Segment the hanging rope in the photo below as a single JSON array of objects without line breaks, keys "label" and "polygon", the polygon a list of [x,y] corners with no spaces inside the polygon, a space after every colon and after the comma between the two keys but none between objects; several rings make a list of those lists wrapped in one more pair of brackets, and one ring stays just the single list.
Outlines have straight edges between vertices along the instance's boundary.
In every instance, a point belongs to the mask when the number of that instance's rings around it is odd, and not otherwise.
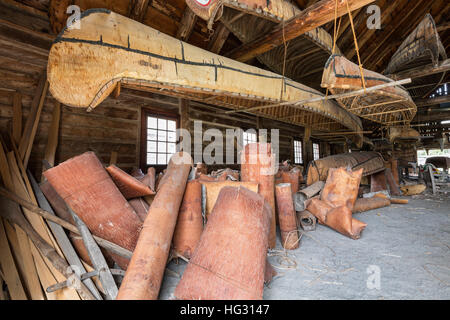
[{"label": "hanging rope", "polygon": [[354,39],[356,53],[357,53],[358,60],[361,76],[362,84],[365,92],[366,89],[366,86],[363,72],[363,68],[360,57],[358,44],[353,22],[353,18],[349,7],[348,0],[344,0],[346,1],[346,5],[349,16],[351,26]]},{"label": "hanging rope", "polygon": [[286,43],[285,32],[285,22],[283,18],[282,23],[283,38],[284,52],[283,66],[282,79],[282,83],[280,95],[280,102],[282,101],[283,93],[285,89],[285,73],[286,65],[287,51],[288,43]]},{"label": "hanging rope", "polygon": [[[336,29],[337,23],[336,25],[337,20],[338,6],[338,0],[336,0],[335,5],[335,9],[334,28],[333,43],[332,52],[330,53],[335,54],[337,38],[341,24],[342,16],[339,21],[339,25]],[[329,90],[327,87],[325,97],[328,97],[329,91]],[[324,105],[325,101],[325,99],[323,102]]]}]

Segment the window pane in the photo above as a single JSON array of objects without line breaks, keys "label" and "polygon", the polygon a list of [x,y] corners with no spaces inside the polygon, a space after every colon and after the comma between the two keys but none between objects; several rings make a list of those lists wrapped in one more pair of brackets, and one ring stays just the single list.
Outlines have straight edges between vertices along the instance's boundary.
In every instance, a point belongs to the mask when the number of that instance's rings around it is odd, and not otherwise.
[{"label": "window pane", "polygon": [[148,122],[148,128],[152,128],[156,129],[157,127],[157,118],[152,117],[148,117],[147,124]]},{"label": "window pane", "polygon": [[171,154],[175,153],[176,149],[176,144],[174,143],[169,143],[168,146],[167,152]]},{"label": "window pane", "polygon": [[155,130],[150,129],[149,128],[148,133],[147,139],[150,140],[155,140],[153,141],[157,140],[157,131]]},{"label": "window pane", "polygon": [[152,164],[156,164],[156,154],[154,153],[147,153],[147,164],[152,165]]},{"label": "window pane", "polygon": [[166,130],[167,128],[167,120],[163,119],[158,119],[158,129],[162,130]]},{"label": "window pane", "polygon": [[168,137],[167,141],[172,142],[176,142],[176,132],[168,132],[167,135],[168,133]]},{"label": "window pane", "polygon": [[167,122],[168,128],[167,126],[167,130],[172,131],[176,131],[176,122],[171,120],[168,120]]},{"label": "window pane", "polygon": [[156,142],[154,141],[148,141],[147,144],[147,152],[155,152],[155,153],[157,152],[156,147]]},{"label": "window pane", "polygon": [[167,132],[165,131],[159,131],[158,129],[158,141],[167,141]]},{"label": "window pane", "polygon": [[159,165],[163,165],[167,164],[167,160],[166,160],[167,158],[165,153],[163,154],[158,154],[158,163]]},{"label": "window pane", "polygon": [[158,153],[166,153],[167,151],[167,144],[164,142],[158,142]]}]

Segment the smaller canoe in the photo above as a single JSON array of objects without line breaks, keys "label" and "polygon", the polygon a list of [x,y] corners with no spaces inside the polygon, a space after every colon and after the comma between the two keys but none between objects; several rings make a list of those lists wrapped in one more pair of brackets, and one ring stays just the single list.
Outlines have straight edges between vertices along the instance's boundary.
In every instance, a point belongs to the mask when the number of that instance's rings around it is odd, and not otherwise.
[{"label": "smaller canoe", "polygon": [[[362,95],[347,98],[335,99],[346,110],[360,117],[385,125],[399,125],[405,123],[409,123],[414,117],[417,111],[417,108],[407,91],[401,86],[391,86],[368,92]],[[359,66],[339,54],[335,54],[330,56],[327,62],[323,73],[321,86],[328,89],[333,94],[339,94],[363,89],[363,84],[360,71]],[[363,69],[364,77],[366,88],[393,82],[393,80],[375,72]]]},{"label": "smaller canoe", "polygon": [[[403,42],[392,57],[384,73],[386,75],[390,74],[394,75],[408,70],[426,67],[431,65],[435,67],[442,61],[447,59],[446,51],[442,43],[433,17],[428,13],[415,29]],[[413,79],[413,82],[405,86],[413,98],[419,97],[424,98],[428,96],[440,85],[445,81],[447,72],[443,72],[437,73]]]}]

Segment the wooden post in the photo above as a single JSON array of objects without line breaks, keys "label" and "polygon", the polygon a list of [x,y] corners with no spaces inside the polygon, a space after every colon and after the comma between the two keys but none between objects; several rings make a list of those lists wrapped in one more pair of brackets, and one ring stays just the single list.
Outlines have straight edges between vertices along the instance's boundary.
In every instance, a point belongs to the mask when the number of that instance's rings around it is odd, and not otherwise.
[{"label": "wooden post", "polygon": [[[179,114],[180,118],[179,125],[180,129],[184,129],[189,131],[190,133],[190,118],[189,113],[190,105],[190,101],[185,99],[179,99]],[[182,150],[189,150],[189,146],[185,146],[183,141],[182,148]]]},{"label": "wooden post", "polygon": [[433,195],[437,193],[437,192],[434,176],[433,171],[431,167],[431,166],[432,165],[428,166],[428,170],[430,177],[432,188]]},{"label": "wooden post", "polygon": [[55,156],[58,143],[59,127],[60,123],[61,111],[61,104],[58,102],[56,102],[54,108],[52,116],[52,121],[49,132],[48,137],[47,145],[46,146],[44,159],[47,160],[49,164],[53,167],[55,164]]},{"label": "wooden post", "polygon": [[313,160],[312,143],[311,139],[310,141],[311,135],[311,127],[305,127],[305,130],[303,140],[303,163],[307,166],[309,162]]}]

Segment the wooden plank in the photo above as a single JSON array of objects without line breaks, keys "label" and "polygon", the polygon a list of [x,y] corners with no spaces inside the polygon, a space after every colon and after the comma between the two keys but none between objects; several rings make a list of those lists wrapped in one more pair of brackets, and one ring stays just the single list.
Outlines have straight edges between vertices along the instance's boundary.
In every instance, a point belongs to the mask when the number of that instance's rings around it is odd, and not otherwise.
[{"label": "wooden plank", "polygon": [[0,265],[5,282],[7,283],[9,292],[12,300],[28,300],[21,282],[8,242],[5,231],[2,218],[0,218]]},{"label": "wooden plank", "polygon": [[72,209],[68,205],[68,209],[77,227],[80,232],[92,263],[97,271],[99,272],[99,278],[105,291],[107,300],[115,300],[118,292],[118,289],[110,270],[102,253],[98,245],[95,241],[87,226],[85,224]]},{"label": "wooden plank", "polygon": [[[277,25],[272,31],[233,50],[228,56],[233,59],[243,62],[247,61],[278,46],[282,45],[284,41],[289,41],[307,32],[315,29],[335,19],[336,7],[336,0],[322,0],[309,7],[283,25]],[[348,4],[351,11],[358,9],[370,3],[374,2],[374,0],[348,0]],[[337,18],[349,13],[347,11],[346,1],[338,1]]]},{"label": "wooden plank", "polygon": [[[22,275],[24,279],[27,291],[33,300],[42,300],[44,297],[39,281],[37,272],[31,252],[29,239],[23,230],[17,226],[15,227],[16,235],[20,249],[20,254],[23,265],[23,271]],[[0,173],[7,189],[11,191],[15,191],[15,186],[6,155],[0,142]],[[10,239],[15,236],[10,231],[9,233]]]},{"label": "wooden plank", "polygon": [[[36,248],[33,243],[30,242],[31,249],[42,286],[45,288],[59,282],[65,281],[65,277],[52,266],[50,262],[45,259],[43,259],[40,253]],[[15,191],[18,196],[31,202],[36,205],[37,203],[36,199],[33,193],[27,177],[21,174],[13,152],[9,152],[7,156],[9,165],[11,169]],[[27,209],[23,207],[23,211],[26,217],[32,226],[45,241],[53,246],[60,256],[63,256],[61,250],[57,244],[50,231],[42,218],[35,215]],[[48,299],[63,300],[79,300],[80,298],[75,290],[67,288],[54,293],[45,293]],[[23,166],[21,166],[23,172]]]},{"label": "wooden plank", "polygon": [[[53,222],[47,222],[52,231],[58,243],[62,250],[64,255],[69,263],[71,267],[74,266],[80,270],[73,270],[77,273],[82,274],[86,273],[86,270],[80,260],[67,235],[61,226]],[[28,171],[28,175],[40,207],[50,213],[54,213],[50,205],[40,189],[37,183],[31,174]],[[102,300],[102,298],[91,279],[87,279],[83,281],[83,282],[97,300]]]},{"label": "wooden plank", "polygon": [[12,245],[15,251],[15,255],[20,256],[20,262],[18,262],[20,273],[24,281],[24,285],[26,286],[26,290],[32,300],[44,300],[45,296],[42,289],[36,267],[34,262],[28,237],[24,231],[18,226],[14,224],[14,227],[10,226],[6,220],[5,225],[7,236],[11,243],[15,237],[18,245]]},{"label": "wooden plank", "polygon": [[40,114],[43,104],[43,96],[45,99],[46,92],[48,87],[48,83],[46,79],[46,73],[44,72],[40,78],[32,104],[31,111],[24,128],[22,137],[18,147],[21,158],[25,160],[27,153],[31,152],[31,147],[33,143],[32,139],[32,136],[34,141],[33,130],[35,134],[37,127],[36,120]]},{"label": "wooden plank", "polygon": [[51,125],[48,136],[48,140],[45,151],[44,160],[48,161],[51,166],[55,166],[55,155],[58,143],[59,128],[61,113],[61,103],[56,102],[53,111],[53,116]]},{"label": "wooden plank", "polygon": [[15,91],[13,101],[13,120],[12,125],[13,133],[13,137],[16,143],[19,143],[21,138],[22,132],[22,97],[20,93]]}]

